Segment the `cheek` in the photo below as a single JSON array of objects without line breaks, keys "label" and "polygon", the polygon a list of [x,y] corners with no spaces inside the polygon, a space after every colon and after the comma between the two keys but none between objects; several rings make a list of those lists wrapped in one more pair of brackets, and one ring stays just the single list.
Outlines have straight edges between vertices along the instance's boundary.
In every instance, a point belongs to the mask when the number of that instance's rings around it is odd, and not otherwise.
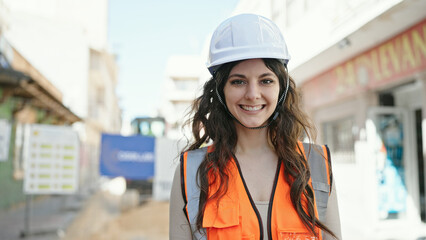
[{"label": "cheek", "polygon": [[225,102],[228,107],[229,107],[230,104],[234,104],[236,101],[236,99],[235,94],[230,93],[226,93],[225,91],[224,95],[225,93]]},{"label": "cheek", "polygon": [[226,85],[223,91],[224,93],[224,99],[225,97],[226,104],[228,104],[232,103],[238,99],[239,93],[236,89],[231,89],[230,87],[226,87]]},{"label": "cheek", "polygon": [[269,101],[275,104],[277,103],[280,96],[280,94],[279,89],[274,89],[274,90],[268,93],[267,96],[269,96]]}]

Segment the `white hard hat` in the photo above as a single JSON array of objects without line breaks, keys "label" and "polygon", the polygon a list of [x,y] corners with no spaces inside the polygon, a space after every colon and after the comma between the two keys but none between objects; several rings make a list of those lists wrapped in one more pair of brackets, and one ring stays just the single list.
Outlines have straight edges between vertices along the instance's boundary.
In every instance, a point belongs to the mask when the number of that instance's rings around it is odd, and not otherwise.
[{"label": "white hard hat", "polygon": [[240,60],[258,58],[274,58],[282,61],[286,66],[290,58],[286,44],[279,28],[269,19],[259,15],[251,14],[240,14],[227,19],[218,26],[213,34],[211,39],[208,59],[206,65],[212,75],[222,64]]}]

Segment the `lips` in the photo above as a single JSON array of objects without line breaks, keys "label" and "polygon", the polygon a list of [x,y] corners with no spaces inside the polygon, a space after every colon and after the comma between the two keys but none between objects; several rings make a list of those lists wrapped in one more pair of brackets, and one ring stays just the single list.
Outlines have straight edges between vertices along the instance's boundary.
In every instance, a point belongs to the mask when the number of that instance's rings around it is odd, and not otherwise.
[{"label": "lips", "polygon": [[240,105],[240,109],[241,108],[246,111],[257,111],[263,109],[265,105],[250,106],[248,105]]}]

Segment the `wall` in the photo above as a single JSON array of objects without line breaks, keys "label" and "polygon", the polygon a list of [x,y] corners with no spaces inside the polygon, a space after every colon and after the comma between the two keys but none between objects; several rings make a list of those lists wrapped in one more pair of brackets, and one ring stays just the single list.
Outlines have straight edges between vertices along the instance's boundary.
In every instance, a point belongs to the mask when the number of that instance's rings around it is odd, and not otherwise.
[{"label": "wall", "polygon": [[[3,209],[17,202],[21,202],[25,200],[25,196],[22,191],[23,187],[23,180],[15,180],[13,175],[14,171],[13,160],[13,143],[15,139],[14,130],[16,126],[13,124],[9,148],[9,159],[5,162],[0,162],[0,190],[1,188],[3,193],[0,199],[0,209]],[[0,119],[6,119],[12,122],[12,110],[15,105],[16,99],[10,98],[0,104]],[[3,91],[0,86],[0,100],[3,95]]]}]

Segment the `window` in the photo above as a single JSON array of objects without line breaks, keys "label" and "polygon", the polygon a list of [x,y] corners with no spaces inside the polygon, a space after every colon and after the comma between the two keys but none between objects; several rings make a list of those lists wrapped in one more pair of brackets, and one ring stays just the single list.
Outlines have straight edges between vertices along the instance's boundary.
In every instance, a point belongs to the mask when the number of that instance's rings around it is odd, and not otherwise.
[{"label": "window", "polygon": [[354,121],[353,117],[348,117],[350,118],[346,118],[334,121],[326,122],[323,125],[323,135],[324,143],[328,145],[330,149],[332,156],[333,162],[347,163],[351,163],[355,162],[355,158],[354,149],[355,140],[353,132],[354,126]]},{"label": "window", "polygon": [[187,78],[189,79],[178,79],[174,81],[176,88],[176,90],[185,91],[195,91],[199,86],[198,79],[194,78],[196,79]]},{"label": "window", "polygon": [[96,104],[101,107],[103,107],[105,104],[105,91],[104,87],[100,86],[97,87],[96,96]]}]

